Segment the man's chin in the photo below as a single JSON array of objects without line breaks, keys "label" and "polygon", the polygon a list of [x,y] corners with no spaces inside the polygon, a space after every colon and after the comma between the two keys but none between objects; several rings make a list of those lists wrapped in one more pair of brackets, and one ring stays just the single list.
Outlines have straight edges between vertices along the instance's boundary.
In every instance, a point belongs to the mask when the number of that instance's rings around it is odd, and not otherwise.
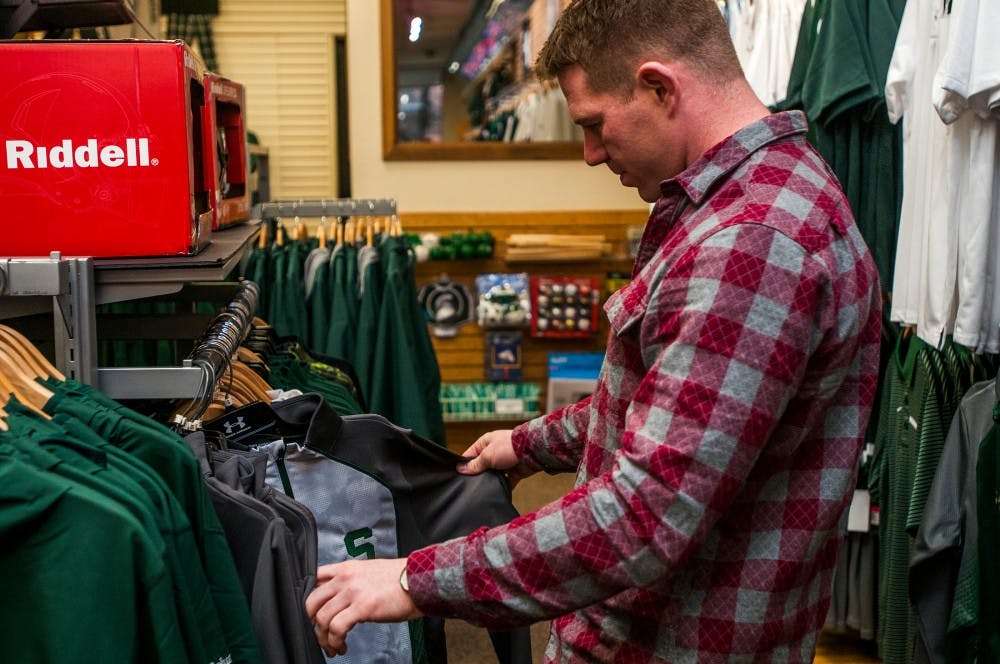
[{"label": "man's chin", "polygon": [[660,190],[658,189],[654,192],[644,192],[641,188],[637,187],[637,192],[642,200],[647,203],[654,203],[660,198],[661,194]]}]

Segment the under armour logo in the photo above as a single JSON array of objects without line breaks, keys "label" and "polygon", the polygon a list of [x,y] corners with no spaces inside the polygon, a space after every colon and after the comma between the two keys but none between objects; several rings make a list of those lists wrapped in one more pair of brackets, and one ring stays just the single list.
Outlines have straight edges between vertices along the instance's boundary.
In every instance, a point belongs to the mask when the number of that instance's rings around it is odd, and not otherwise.
[{"label": "under armour logo", "polygon": [[226,431],[226,435],[231,436],[235,433],[242,431],[247,428],[243,416],[239,416],[235,421],[225,422],[224,425]]}]

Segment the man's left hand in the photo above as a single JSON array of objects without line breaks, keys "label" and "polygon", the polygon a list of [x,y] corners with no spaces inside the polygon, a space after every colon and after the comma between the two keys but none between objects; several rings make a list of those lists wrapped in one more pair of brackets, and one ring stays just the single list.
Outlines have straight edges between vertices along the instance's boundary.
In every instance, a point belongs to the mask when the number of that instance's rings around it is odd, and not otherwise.
[{"label": "man's left hand", "polygon": [[346,638],[349,631],[359,622],[399,622],[423,616],[401,585],[399,579],[407,559],[372,559],[319,566],[316,587],[306,599],[306,610],[314,626],[320,646],[330,656],[343,655],[347,652]]}]

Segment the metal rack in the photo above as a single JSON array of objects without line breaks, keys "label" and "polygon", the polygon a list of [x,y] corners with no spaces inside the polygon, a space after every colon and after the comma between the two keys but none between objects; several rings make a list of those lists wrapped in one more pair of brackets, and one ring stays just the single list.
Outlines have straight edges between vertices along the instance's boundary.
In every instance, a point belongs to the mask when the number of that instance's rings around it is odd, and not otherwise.
[{"label": "metal rack", "polygon": [[258,204],[252,210],[251,217],[256,220],[280,217],[327,217],[372,216],[389,217],[397,214],[397,205],[395,199],[322,199],[318,200],[276,201]]},{"label": "metal rack", "polygon": [[133,2],[129,0],[0,0],[0,38],[7,39],[22,31],[79,28],[137,23]]},{"label": "metal rack", "polygon": [[[221,375],[217,360],[194,354],[179,367],[101,368],[97,366],[97,305],[178,293],[185,285],[198,281],[220,282],[229,274],[247,254],[259,229],[259,224],[246,224],[214,233],[212,245],[198,256],[137,259],[64,258],[57,251],[46,258],[0,258],[0,319],[51,312],[54,318],[55,364],[68,377],[96,387],[111,398],[193,398],[202,394],[206,380]],[[234,297],[226,312],[250,310],[250,317],[256,305],[256,285],[250,295],[245,284],[217,285]]]}]

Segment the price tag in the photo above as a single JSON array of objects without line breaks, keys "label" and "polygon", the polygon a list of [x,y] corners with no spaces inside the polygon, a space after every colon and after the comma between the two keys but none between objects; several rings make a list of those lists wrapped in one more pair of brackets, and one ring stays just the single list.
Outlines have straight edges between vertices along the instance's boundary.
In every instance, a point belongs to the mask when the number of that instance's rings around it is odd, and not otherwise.
[{"label": "price tag", "polygon": [[524,413],[524,403],[523,399],[517,398],[498,398],[495,403],[495,411],[497,415],[516,415]]},{"label": "price tag", "polygon": [[854,491],[853,498],[849,509],[848,520],[848,532],[868,532],[870,524],[871,502],[870,493],[866,490],[860,489]]}]

